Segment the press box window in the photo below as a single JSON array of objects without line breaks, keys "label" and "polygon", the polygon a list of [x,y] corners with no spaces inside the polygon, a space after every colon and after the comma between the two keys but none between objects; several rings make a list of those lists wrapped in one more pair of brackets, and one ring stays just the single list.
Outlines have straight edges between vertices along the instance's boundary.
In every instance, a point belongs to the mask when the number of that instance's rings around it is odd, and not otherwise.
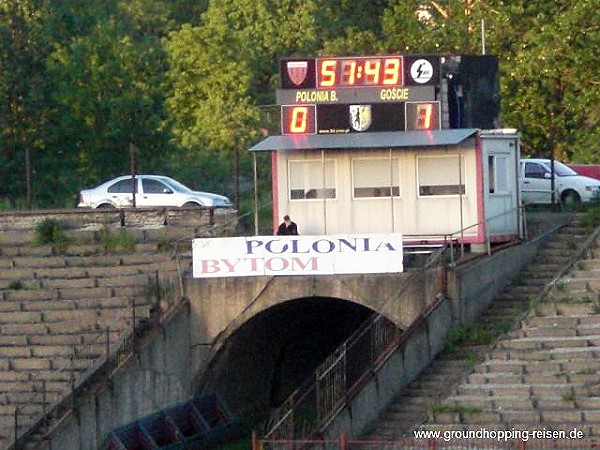
[{"label": "press box window", "polygon": [[335,179],[335,165],[334,161],[328,160],[323,161],[319,160],[314,160],[310,161],[289,161],[290,200],[311,199],[336,198]]},{"label": "press box window", "polygon": [[379,159],[357,159],[353,160],[353,192],[355,198],[363,198],[382,197],[399,196],[400,189],[399,188],[398,159],[381,158]]},{"label": "press box window", "polygon": [[455,195],[465,194],[464,177],[465,170],[464,165],[464,161],[461,157],[461,164],[459,164],[459,156],[433,156],[431,157],[418,157],[418,187],[420,196],[432,196]]}]

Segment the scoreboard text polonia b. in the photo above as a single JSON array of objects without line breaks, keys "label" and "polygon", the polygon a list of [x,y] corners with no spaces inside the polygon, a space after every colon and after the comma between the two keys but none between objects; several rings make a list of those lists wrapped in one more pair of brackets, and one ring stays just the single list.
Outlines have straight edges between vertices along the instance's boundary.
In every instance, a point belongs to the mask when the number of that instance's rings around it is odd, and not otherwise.
[{"label": "scoreboard text polonia b.", "polygon": [[440,78],[440,58],[436,56],[409,56],[390,55],[384,56],[289,59],[280,60],[281,89],[277,90],[277,102],[281,107],[281,132],[286,135],[389,131],[428,130],[440,128],[440,107],[435,98]]}]

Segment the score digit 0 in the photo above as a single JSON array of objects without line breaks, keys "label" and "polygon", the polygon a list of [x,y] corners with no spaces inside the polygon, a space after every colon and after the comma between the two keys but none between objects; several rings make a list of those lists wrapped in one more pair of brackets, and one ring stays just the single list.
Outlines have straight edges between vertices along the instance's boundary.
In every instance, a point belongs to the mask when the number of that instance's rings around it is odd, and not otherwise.
[{"label": "score digit 0", "polygon": [[281,107],[282,109],[282,134],[286,135],[315,134],[316,130],[316,125],[315,121],[316,115],[316,105],[285,105]]}]

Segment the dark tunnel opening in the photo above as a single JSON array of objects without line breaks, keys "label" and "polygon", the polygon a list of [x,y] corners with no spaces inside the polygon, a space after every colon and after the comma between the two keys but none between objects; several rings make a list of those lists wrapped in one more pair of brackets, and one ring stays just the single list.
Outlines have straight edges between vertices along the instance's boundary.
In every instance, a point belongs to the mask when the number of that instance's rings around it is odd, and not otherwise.
[{"label": "dark tunnel opening", "polygon": [[217,393],[237,415],[259,415],[280,404],[313,374],[320,363],[355,332],[374,313],[371,309],[348,301],[332,298],[312,297],[293,300],[280,304],[262,312],[243,325],[231,336],[213,360],[211,366],[204,379],[201,388],[204,393]]}]

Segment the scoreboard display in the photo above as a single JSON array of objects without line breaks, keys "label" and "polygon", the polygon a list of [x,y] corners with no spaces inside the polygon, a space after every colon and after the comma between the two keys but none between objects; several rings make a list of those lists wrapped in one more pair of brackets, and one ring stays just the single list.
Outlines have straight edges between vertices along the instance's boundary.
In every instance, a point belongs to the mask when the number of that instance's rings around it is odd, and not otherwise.
[{"label": "scoreboard display", "polygon": [[436,91],[439,87],[440,73],[440,56],[410,56],[388,55],[386,56],[281,59],[280,64],[281,89],[277,90],[277,102],[281,107],[281,134],[287,135],[354,133],[387,131],[440,130],[440,105],[436,98]]}]

